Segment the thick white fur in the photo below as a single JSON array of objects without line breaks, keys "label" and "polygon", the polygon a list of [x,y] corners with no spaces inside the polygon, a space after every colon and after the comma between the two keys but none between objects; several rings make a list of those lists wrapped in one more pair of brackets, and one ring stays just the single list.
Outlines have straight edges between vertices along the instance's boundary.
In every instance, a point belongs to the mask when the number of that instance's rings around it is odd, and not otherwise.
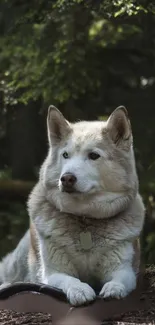
[{"label": "thick white fur", "polygon": [[[79,305],[94,300],[96,295],[94,288],[96,284],[100,284],[100,295],[104,298],[112,297],[119,298],[124,297],[136,287],[136,271],[133,267],[135,255],[133,243],[140,234],[144,219],[144,206],[138,191],[138,183],[132,144],[132,137],[130,125],[124,110],[120,108],[115,111],[107,122],[82,122],[71,124],[64,119],[60,112],[53,108],[49,111],[48,122],[48,131],[50,147],[48,155],[41,169],[39,181],[32,192],[28,204],[31,224],[35,230],[33,234],[33,240],[36,244],[36,249],[32,251],[32,244],[28,232],[24,240],[25,245],[23,251],[23,240],[14,252],[9,255],[10,265],[15,273],[17,266],[20,270],[18,281],[28,281],[43,282],[63,290],[72,305]],[[77,181],[73,193],[63,192],[61,176],[67,172],[75,174]],[[8,255],[0,266],[0,276],[3,282],[12,282],[15,277],[7,268]],[[82,249],[80,241],[80,232],[87,230],[92,234],[92,247],[89,251]],[[94,161],[89,159],[88,154],[92,151],[100,154],[100,158]],[[69,155],[68,159],[62,158],[65,150]],[[23,264],[29,255],[28,263],[24,269]],[[18,266],[15,262],[18,250]]]}]

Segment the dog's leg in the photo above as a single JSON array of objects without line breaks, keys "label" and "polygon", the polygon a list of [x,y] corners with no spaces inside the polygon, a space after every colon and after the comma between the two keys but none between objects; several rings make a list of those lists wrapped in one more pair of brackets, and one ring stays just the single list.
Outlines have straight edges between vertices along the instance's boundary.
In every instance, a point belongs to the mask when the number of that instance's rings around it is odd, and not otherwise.
[{"label": "dog's leg", "polygon": [[104,284],[102,290],[101,288],[100,296],[104,298],[111,298],[109,297],[120,299],[118,298],[122,298],[126,296],[133,290],[136,288],[136,275],[133,269],[130,265],[121,265],[121,267],[112,272],[111,276],[108,278],[111,278],[112,279]]},{"label": "dog's leg", "polygon": [[84,304],[92,301],[95,300],[96,296],[95,291],[86,283],[81,282],[80,280],[76,278],[63,273],[53,273],[52,275],[48,277],[46,282],[50,285],[59,289],[60,289],[66,294],[67,298],[71,304],[75,306]]},{"label": "dog's leg", "polygon": [[5,289],[11,285],[12,284],[8,282],[4,282],[6,283],[0,284],[0,290]]}]

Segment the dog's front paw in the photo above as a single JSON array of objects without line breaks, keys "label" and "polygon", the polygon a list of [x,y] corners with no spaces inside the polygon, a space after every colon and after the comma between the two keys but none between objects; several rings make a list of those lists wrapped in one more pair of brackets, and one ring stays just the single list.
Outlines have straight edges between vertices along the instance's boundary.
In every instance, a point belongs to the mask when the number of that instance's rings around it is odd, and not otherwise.
[{"label": "dog's front paw", "polygon": [[95,292],[88,284],[84,283],[81,282],[76,285],[74,285],[68,288],[67,293],[67,297],[72,306],[76,306],[91,302],[91,301],[95,300],[96,296]]},{"label": "dog's front paw", "polygon": [[8,282],[4,282],[6,283],[0,284],[0,290],[1,290],[5,289],[11,285],[12,284]]},{"label": "dog's front paw", "polygon": [[102,289],[100,293],[100,296],[104,298],[118,298],[116,299],[124,298],[128,293],[124,285],[118,282],[114,281],[110,281],[106,283],[105,284]]}]

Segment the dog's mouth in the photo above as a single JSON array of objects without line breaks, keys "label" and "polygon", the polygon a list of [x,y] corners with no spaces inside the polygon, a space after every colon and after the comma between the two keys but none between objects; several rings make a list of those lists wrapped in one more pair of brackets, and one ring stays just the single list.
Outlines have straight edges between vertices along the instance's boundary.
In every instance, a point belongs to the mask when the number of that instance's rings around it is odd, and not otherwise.
[{"label": "dog's mouth", "polygon": [[71,194],[80,194],[83,193],[79,191],[74,188],[68,188],[70,187],[66,188],[68,187],[64,187],[60,190],[63,192],[65,192]]},{"label": "dog's mouth", "polygon": [[74,187],[61,187],[59,188],[61,192],[62,192],[74,195],[75,194],[80,194],[78,195],[83,194],[84,196],[84,194],[86,195],[93,194],[97,192],[96,187],[92,186],[91,188],[86,190],[87,191],[81,191],[77,189]]},{"label": "dog's mouth", "polygon": [[63,184],[62,181],[59,180],[58,185],[59,191],[61,192],[70,194],[75,195],[81,194],[86,195],[95,194],[96,192],[100,192],[102,190],[96,183],[90,184],[84,184],[84,186],[83,186],[79,184],[72,184],[72,182],[68,182],[67,184]]}]

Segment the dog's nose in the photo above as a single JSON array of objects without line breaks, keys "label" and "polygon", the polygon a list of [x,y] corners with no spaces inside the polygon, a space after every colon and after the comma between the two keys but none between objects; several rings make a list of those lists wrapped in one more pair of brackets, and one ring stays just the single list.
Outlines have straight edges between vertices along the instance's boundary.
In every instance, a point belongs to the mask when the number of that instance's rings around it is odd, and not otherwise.
[{"label": "dog's nose", "polygon": [[71,173],[66,173],[64,174],[63,174],[61,178],[61,182],[65,189],[66,188],[71,189],[73,187],[77,180],[76,176]]}]

